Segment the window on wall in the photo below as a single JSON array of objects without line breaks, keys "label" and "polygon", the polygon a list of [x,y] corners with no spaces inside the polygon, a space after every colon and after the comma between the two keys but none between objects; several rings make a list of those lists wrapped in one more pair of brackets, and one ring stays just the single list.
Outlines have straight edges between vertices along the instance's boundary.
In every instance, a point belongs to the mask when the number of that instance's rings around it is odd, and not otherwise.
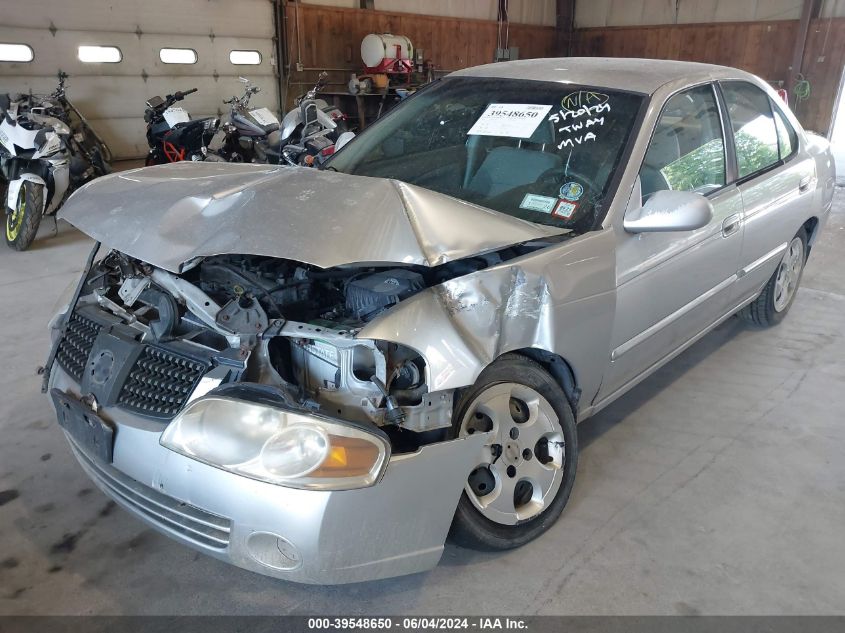
[{"label": "window on wall", "polygon": [[724,82],[722,86],[734,136],[737,158],[738,176],[742,178],[768,168],[779,161],[779,141],[769,97],[758,87],[746,82]]},{"label": "window on wall", "polygon": [[160,59],[163,63],[170,64],[193,64],[197,63],[198,57],[196,50],[185,48],[161,48],[159,54]]},{"label": "window on wall", "polygon": [[255,50],[232,50],[229,54],[230,63],[237,65],[257,65],[261,63],[261,55],[259,51]]},{"label": "window on wall", "polygon": [[119,63],[122,59],[122,54],[119,48],[112,46],[86,45],[82,45],[78,47],[78,59],[85,63]]},{"label": "window on wall", "polygon": [[7,62],[31,62],[34,57],[33,49],[29,46],[24,44],[0,43],[0,61]]}]

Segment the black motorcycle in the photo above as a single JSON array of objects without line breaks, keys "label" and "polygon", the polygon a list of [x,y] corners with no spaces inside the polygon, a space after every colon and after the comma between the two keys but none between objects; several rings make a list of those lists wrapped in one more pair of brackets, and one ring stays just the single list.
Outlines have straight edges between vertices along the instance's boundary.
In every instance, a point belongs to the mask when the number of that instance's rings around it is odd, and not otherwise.
[{"label": "black motorcycle", "polygon": [[198,119],[191,119],[189,114],[182,108],[173,106],[198,89],[194,88],[186,91],[178,91],[165,97],[155,96],[147,101],[144,119],[147,124],[146,135],[149,148],[146,165],[164,164],[186,160],[198,161],[205,159],[208,144],[218,127],[219,119],[213,117]]}]

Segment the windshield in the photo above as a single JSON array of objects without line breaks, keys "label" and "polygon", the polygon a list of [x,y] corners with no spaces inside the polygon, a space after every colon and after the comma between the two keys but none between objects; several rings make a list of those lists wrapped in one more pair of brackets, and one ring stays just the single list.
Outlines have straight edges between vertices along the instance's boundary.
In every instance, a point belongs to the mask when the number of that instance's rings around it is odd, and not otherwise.
[{"label": "windshield", "polygon": [[350,174],[397,179],[536,223],[569,228],[579,233],[592,229],[599,215],[613,175],[635,123],[644,96],[638,94],[559,83],[491,78],[456,78],[444,78],[396,108],[332,158],[327,167]]}]

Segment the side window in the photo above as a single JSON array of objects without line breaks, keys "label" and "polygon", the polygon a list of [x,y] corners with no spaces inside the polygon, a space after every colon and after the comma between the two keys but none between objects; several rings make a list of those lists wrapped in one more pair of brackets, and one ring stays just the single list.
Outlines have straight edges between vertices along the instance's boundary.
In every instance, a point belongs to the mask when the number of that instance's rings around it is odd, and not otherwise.
[{"label": "side window", "polygon": [[643,195],[644,199],[657,191],[667,190],[695,191],[705,194],[725,185],[725,151],[717,102],[711,85],[704,85],[682,92],[670,98],[664,107],[657,124],[640,172]]},{"label": "side window", "polygon": [[742,178],[767,168],[779,161],[779,140],[771,105],[769,98],[760,88],[746,82],[723,82],[722,87],[729,114],[736,147],[738,176]]},{"label": "side window", "polygon": [[787,158],[796,150],[798,145],[796,132],[792,126],[778,107],[773,106],[777,131],[780,159],[782,160]]}]

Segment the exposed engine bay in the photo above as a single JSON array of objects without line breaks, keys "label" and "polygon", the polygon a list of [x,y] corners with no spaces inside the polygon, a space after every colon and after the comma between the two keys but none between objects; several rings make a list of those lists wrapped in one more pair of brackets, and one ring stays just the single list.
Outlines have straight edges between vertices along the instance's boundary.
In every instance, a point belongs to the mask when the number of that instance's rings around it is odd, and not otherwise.
[{"label": "exposed engine bay", "polygon": [[[179,276],[113,250],[93,266],[80,294],[80,304],[96,302],[101,308],[139,331],[138,341],[187,344],[219,352],[233,353],[244,361],[238,371],[229,374],[222,382],[247,382],[273,386],[293,404],[334,417],[378,425],[393,437],[399,433],[409,445],[436,441],[451,424],[455,395],[453,390],[429,393],[425,361],[416,350],[391,342],[354,338],[361,328],[394,305],[433,285],[488,267],[548,245],[547,241],[509,248],[436,266],[345,266],[327,269],[283,259],[242,255],[222,255],[191,260]],[[219,381],[206,386],[206,391],[219,386]]]}]

